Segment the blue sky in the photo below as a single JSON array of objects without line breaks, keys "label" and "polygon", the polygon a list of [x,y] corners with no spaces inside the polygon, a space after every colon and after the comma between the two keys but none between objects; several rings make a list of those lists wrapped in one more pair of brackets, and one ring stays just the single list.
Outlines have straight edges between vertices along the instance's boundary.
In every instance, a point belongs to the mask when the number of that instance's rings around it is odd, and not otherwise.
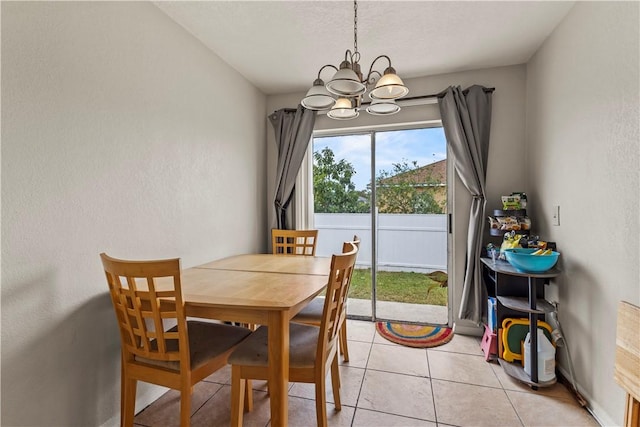
[{"label": "blue sky", "polygon": [[[376,132],[376,174],[381,170],[391,171],[393,163],[417,161],[420,167],[446,158],[446,142],[442,128],[426,128],[422,129]],[[336,160],[345,159],[355,167],[356,174],[353,180],[357,190],[363,190],[370,181],[371,143],[369,134],[354,135],[314,138],[314,151],[318,151],[328,146],[334,153]]]}]

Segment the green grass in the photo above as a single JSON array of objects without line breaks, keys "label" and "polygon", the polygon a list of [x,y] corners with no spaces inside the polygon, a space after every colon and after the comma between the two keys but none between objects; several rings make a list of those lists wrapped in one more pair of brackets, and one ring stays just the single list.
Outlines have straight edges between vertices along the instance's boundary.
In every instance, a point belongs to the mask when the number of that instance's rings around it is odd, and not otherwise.
[{"label": "green grass", "polygon": [[[447,306],[447,287],[440,287],[440,283],[432,279],[427,275],[422,273],[406,272],[393,272],[379,271],[377,274],[377,284],[376,295],[378,300],[422,304]],[[353,275],[351,285],[349,292],[349,298],[362,299],[371,299],[371,269],[355,269]],[[440,278],[432,274],[432,277]]]}]

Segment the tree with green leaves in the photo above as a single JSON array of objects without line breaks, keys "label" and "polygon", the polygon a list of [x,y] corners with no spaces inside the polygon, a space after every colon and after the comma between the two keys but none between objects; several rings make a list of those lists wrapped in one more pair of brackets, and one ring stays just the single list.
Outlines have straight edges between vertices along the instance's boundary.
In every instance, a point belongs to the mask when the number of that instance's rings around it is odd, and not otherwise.
[{"label": "tree with green leaves", "polygon": [[369,200],[364,193],[356,190],[352,178],[356,172],[352,164],[343,159],[336,162],[334,153],[330,148],[326,147],[321,150],[314,152],[313,157],[314,206],[315,213],[364,213],[369,212]]},{"label": "tree with green leaves", "polygon": [[[379,213],[416,214],[443,213],[443,207],[434,199],[434,190],[440,183],[429,175],[422,174],[418,165],[414,160],[411,164],[404,160],[400,163],[393,163],[391,171],[381,170],[376,178],[376,193]],[[356,191],[352,178],[356,172],[352,164],[343,159],[336,161],[333,151],[326,147],[313,153],[314,207],[316,213],[365,213],[370,212],[371,189],[370,184],[366,190]]]}]

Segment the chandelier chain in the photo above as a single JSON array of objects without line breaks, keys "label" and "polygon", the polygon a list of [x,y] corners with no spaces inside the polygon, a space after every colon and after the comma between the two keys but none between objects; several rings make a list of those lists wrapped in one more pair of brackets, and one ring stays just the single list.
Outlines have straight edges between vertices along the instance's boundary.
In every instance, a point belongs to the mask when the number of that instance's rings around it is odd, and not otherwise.
[{"label": "chandelier chain", "polygon": [[357,0],[354,0],[354,53],[358,52],[357,41]]}]

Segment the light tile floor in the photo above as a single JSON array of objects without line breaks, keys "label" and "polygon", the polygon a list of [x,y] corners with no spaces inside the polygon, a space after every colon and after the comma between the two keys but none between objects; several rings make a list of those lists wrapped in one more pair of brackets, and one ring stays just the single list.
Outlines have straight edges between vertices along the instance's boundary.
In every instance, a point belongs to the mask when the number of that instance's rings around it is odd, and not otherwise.
[{"label": "light tile floor", "polygon": [[[400,426],[404,427],[477,426],[599,426],[593,417],[577,404],[572,394],[561,384],[535,391],[506,375],[498,365],[486,362],[481,351],[479,338],[457,335],[448,344],[431,349],[414,349],[393,344],[378,335],[372,322],[349,320],[348,331],[350,362],[341,364],[341,387],[342,411],[334,411],[331,387],[327,387],[327,410],[330,426]],[[230,421],[230,368],[226,367],[194,387],[192,406],[192,426],[228,426]],[[179,426],[179,393],[169,391],[135,417],[135,426]],[[289,386],[289,426],[315,426],[314,385],[296,383]],[[244,426],[269,427],[269,402],[264,382],[254,381],[254,410],[244,416]]]}]

